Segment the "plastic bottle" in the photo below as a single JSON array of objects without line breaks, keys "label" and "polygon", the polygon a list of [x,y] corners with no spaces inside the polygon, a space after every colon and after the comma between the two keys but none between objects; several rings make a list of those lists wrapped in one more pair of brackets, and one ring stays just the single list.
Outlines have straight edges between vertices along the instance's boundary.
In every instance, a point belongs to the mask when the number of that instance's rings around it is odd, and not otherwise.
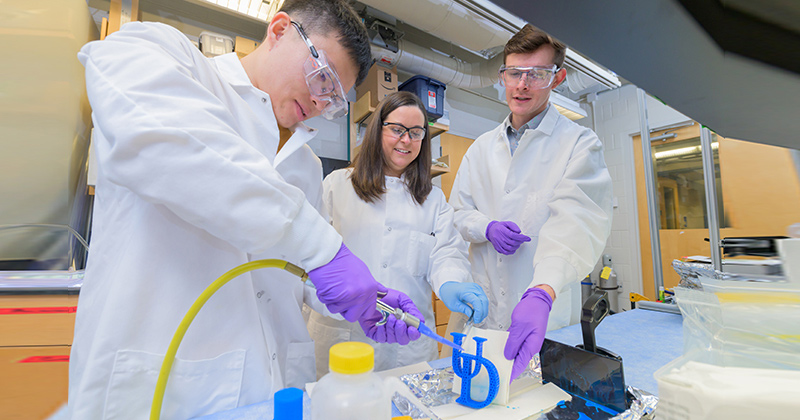
[{"label": "plastic bottle", "polygon": [[354,342],[345,342],[331,346],[329,364],[330,372],[319,381],[312,391],[311,398],[312,420],[391,420],[391,402],[389,394],[385,389],[382,380],[373,372],[374,364],[374,349],[366,343]]},{"label": "plastic bottle", "polygon": [[287,388],[279,391],[274,394],[274,415],[273,420],[303,420],[303,391],[297,388]]}]

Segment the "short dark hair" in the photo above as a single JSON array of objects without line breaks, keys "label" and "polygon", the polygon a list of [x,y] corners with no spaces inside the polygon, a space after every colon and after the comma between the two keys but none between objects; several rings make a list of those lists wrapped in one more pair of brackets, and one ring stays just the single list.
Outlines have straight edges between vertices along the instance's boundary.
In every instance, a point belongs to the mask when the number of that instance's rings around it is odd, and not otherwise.
[{"label": "short dark hair", "polygon": [[[408,106],[415,106],[420,108],[426,125],[428,117],[425,107],[421,99],[413,93],[400,90],[385,97],[370,118],[360,150],[354,161],[354,169],[350,177],[355,191],[362,200],[369,203],[379,199],[385,191],[385,170],[387,162],[383,152],[382,141],[383,123],[390,113],[401,107]],[[422,206],[432,189],[431,174],[431,146],[430,131],[426,126],[426,131],[421,143],[419,155],[404,169],[405,186],[416,202]]]},{"label": "short dark hair", "polygon": [[358,68],[356,83],[357,86],[366,78],[372,63],[371,51],[367,31],[361,19],[346,0],[287,0],[279,10],[286,13],[294,20],[301,24],[304,30],[309,36],[313,34],[323,36],[334,34],[338,35],[338,40]]},{"label": "short dark hair", "polygon": [[508,55],[513,54],[529,54],[534,52],[544,45],[550,45],[554,50],[553,62],[558,68],[562,68],[566,53],[566,46],[562,43],[545,32],[527,23],[524,27],[509,39],[504,48],[504,64]]}]

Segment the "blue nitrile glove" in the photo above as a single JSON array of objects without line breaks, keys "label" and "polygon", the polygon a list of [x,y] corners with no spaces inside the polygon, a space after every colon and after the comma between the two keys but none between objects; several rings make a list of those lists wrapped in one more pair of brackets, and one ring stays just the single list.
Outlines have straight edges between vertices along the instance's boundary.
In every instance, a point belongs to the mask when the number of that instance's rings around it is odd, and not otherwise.
[{"label": "blue nitrile glove", "polygon": [[[412,341],[419,339],[421,335],[417,328],[409,326],[404,322],[396,319],[394,315],[388,316],[386,324],[380,325],[376,325],[382,318],[382,314],[376,310],[372,314],[368,314],[359,320],[359,324],[367,336],[377,342],[388,343],[397,343],[405,345]],[[386,296],[379,298],[385,303],[395,308],[398,308],[418,318],[420,322],[424,322],[424,318],[411,299],[403,293],[393,289],[387,289],[388,291]],[[377,306],[375,302],[373,309]]]},{"label": "blue nitrile glove", "polygon": [[486,237],[492,244],[498,253],[506,255],[513,255],[523,242],[529,242],[531,238],[521,233],[521,229],[513,222],[509,221],[493,221],[488,224],[486,231]]},{"label": "blue nitrile glove", "polygon": [[438,292],[439,297],[442,301],[451,311],[460,312],[472,317],[474,323],[481,323],[487,315],[489,306],[488,299],[481,286],[475,283],[450,281],[443,283]]},{"label": "blue nitrile glove", "polygon": [[547,328],[548,319],[553,300],[546,290],[536,287],[527,290],[512,312],[511,325],[508,330],[509,334],[504,350],[504,356],[509,360],[514,360],[511,376],[512,381],[522,373],[528,365],[534,354],[538,353],[541,349]]},{"label": "blue nitrile glove", "polygon": [[309,279],[315,286],[318,299],[333,313],[341,313],[346,320],[353,322],[367,315],[373,315],[377,312],[376,307],[377,291],[386,292],[387,288],[376,281],[365,264],[359,258],[352,254],[346,246],[342,244],[336,256],[327,264],[308,272]]}]

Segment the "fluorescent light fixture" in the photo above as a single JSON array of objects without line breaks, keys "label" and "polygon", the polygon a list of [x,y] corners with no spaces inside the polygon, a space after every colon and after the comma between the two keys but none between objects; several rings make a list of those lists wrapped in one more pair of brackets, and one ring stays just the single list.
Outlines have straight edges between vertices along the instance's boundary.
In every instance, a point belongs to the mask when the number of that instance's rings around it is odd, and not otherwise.
[{"label": "fluorescent light fixture", "polygon": [[[693,146],[664,151],[654,153],[655,159],[662,159],[687,155],[701,153],[701,145]],[[719,143],[714,141],[711,145],[712,150],[717,150],[719,147]]]},{"label": "fluorescent light fixture", "polygon": [[586,75],[607,87],[612,88],[616,88],[621,86],[621,83],[618,77],[612,72],[604,69],[577,53],[568,48],[566,51],[565,64],[566,65]]},{"label": "fluorescent light fixture", "polygon": [[[217,5],[225,8],[257,19],[266,22],[269,16],[271,2],[272,4],[276,0],[204,0],[205,2]],[[282,1],[278,1],[278,3],[282,3]]]},{"label": "fluorescent light fixture", "polygon": [[583,109],[582,109],[578,103],[556,92],[551,92],[550,97],[550,101],[558,110],[561,114],[574,121],[587,117],[588,113]]}]

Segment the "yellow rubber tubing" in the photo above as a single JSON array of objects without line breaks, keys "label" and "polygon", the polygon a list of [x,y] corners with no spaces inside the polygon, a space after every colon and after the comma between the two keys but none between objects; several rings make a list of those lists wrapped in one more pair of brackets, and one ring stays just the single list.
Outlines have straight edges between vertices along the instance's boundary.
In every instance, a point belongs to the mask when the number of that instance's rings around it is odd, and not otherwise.
[{"label": "yellow rubber tubing", "polygon": [[192,305],[180,323],[170,343],[160,370],[150,411],[150,420],[159,420],[168,378],[179,346],[185,334],[194,318],[210,297],[224,285],[237,276],[261,268],[280,268],[299,276],[304,282],[307,278],[305,271],[298,267],[285,261],[277,259],[266,259],[249,262],[238,266],[225,273],[208,286]]}]

